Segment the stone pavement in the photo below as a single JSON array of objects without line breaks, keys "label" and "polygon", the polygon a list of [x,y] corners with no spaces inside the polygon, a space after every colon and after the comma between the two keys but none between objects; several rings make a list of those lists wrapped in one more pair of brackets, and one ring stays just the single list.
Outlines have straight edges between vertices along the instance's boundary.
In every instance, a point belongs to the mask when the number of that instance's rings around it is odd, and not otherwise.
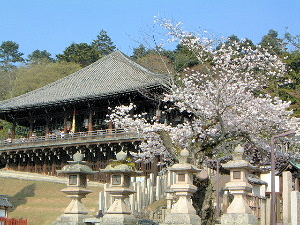
[{"label": "stone pavement", "polygon": [[[9,178],[19,179],[21,180],[40,181],[48,182],[57,183],[67,184],[67,178],[65,177],[60,177],[45,175],[34,173],[23,172],[10,170],[4,169],[0,169],[0,177]],[[104,184],[96,182],[90,181],[88,182],[88,186],[101,187],[105,186],[104,185]]]}]

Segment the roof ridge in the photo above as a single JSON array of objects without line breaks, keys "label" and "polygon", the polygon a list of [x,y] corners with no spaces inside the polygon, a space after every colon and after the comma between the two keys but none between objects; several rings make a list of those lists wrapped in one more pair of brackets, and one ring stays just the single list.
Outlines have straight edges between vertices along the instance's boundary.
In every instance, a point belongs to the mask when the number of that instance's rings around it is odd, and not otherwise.
[{"label": "roof ridge", "polygon": [[124,54],[124,53],[119,50],[118,50],[113,53],[115,53],[120,55],[124,57],[128,62],[134,66],[135,66],[140,69],[140,70],[145,72],[148,73],[155,75],[167,75],[165,74],[156,73],[148,69],[132,59],[128,56]]}]

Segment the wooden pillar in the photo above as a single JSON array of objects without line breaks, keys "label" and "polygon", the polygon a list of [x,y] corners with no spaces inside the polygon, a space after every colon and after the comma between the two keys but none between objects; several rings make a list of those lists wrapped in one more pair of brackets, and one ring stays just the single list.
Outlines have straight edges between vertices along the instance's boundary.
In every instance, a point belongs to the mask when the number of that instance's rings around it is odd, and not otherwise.
[{"label": "wooden pillar", "polygon": [[89,111],[88,126],[88,131],[93,131],[93,111],[91,108]]},{"label": "wooden pillar", "polygon": [[68,117],[67,113],[67,111],[64,115],[64,130],[63,128],[64,133],[67,133],[67,115]]},{"label": "wooden pillar", "polygon": [[49,123],[49,119],[47,116],[46,121],[45,132],[45,136],[48,136],[50,133]]},{"label": "wooden pillar", "polygon": [[114,125],[112,121],[109,121],[108,126],[108,132],[110,135],[113,131],[112,130],[114,129]]},{"label": "wooden pillar", "polygon": [[43,170],[42,168],[43,172],[41,172],[45,175],[47,175],[47,165],[45,161],[43,164]]},{"label": "wooden pillar", "polygon": [[17,122],[13,121],[12,126],[11,135],[11,139],[15,139],[16,133],[16,123]]},{"label": "wooden pillar", "polygon": [[33,133],[33,122],[34,121],[30,120],[29,134],[29,137],[32,137]]},{"label": "wooden pillar", "polygon": [[52,163],[51,174],[52,176],[56,176],[57,175],[56,172],[56,164],[54,163]]}]

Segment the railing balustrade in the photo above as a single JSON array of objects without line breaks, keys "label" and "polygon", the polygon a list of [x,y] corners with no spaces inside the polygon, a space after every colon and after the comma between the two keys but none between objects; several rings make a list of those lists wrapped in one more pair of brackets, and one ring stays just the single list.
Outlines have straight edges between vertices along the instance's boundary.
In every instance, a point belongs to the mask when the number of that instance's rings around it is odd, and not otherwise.
[{"label": "railing balustrade", "polygon": [[32,136],[28,138],[24,138],[7,139],[0,141],[0,146],[8,146],[16,144],[28,143],[33,142],[54,141],[61,140],[63,139],[68,140],[82,138],[94,137],[98,136],[106,136],[104,137],[111,136],[121,134],[136,133],[132,130],[118,129],[108,129],[104,130],[100,130],[83,132],[71,133],[50,134],[45,136]]}]

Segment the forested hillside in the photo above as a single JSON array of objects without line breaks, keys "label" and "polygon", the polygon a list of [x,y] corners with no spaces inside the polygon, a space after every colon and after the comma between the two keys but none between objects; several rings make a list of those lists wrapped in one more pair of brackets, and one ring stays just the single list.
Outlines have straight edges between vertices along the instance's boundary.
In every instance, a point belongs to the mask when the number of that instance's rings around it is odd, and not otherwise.
[{"label": "forested hillside", "polygon": [[[2,41],[0,48],[0,100],[4,100],[29,92],[68,75],[96,61],[102,57],[116,50],[115,45],[105,30],[101,30],[94,40],[89,43],[72,43],[60,54],[53,57],[47,50],[36,50],[27,56],[19,51],[19,44],[13,41]],[[284,100],[292,101],[291,109],[296,116],[300,117],[300,59],[299,36],[294,36],[288,33],[281,38],[276,30],[270,30],[266,35],[262,37],[261,42],[256,44],[249,39],[241,39],[233,34],[224,41],[216,40],[216,51],[223,42],[229,49],[235,41],[241,44],[253,48],[264,48],[269,50],[270,55],[278,55],[287,65],[288,71],[282,79],[286,81],[283,85],[275,79],[272,84],[266,87],[264,91],[272,96],[278,96]],[[203,64],[200,64],[195,54],[182,44],[178,44],[175,49],[165,49],[158,47],[155,49],[148,49],[142,43],[133,49],[133,53],[130,57],[142,65],[158,73],[167,73],[175,77],[175,81],[183,73],[184,69],[188,67],[198,71],[203,69]],[[9,136],[10,124],[0,120],[0,138]],[[209,64],[204,66],[210,66]]]}]

